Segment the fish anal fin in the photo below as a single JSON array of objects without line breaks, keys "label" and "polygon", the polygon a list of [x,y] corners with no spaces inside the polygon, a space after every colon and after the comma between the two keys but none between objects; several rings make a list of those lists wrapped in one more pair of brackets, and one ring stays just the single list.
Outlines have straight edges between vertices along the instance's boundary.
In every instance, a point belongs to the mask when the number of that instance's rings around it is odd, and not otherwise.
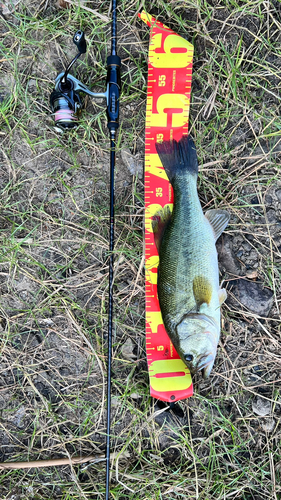
[{"label": "fish anal fin", "polygon": [[224,210],[218,209],[214,209],[212,210],[208,210],[205,214],[205,216],[211,225],[214,233],[215,240],[217,240],[227,226],[230,219],[230,216],[228,212]]},{"label": "fish anal fin", "polygon": [[218,294],[219,300],[219,304],[222,305],[225,301],[227,297],[227,293],[225,288],[220,288]]},{"label": "fish anal fin", "polygon": [[193,283],[193,291],[194,297],[198,307],[205,303],[206,304],[210,304],[210,303],[212,296],[212,287],[210,282],[203,276],[198,276],[194,278]]},{"label": "fish anal fin", "polygon": [[172,214],[168,205],[165,205],[162,210],[161,210],[154,215],[152,219],[152,227],[154,235],[155,241],[156,246],[159,254],[162,239],[166,228],[169,223]]}]

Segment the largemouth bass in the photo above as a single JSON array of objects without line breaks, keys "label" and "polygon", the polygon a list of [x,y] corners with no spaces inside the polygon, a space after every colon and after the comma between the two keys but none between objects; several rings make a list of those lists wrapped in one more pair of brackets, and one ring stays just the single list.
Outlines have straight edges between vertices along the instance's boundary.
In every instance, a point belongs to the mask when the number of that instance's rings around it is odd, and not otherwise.
[{"label": "largemouth bass", "polygon": [[156,148],[167,175],[174,191],[174,206],[172,215],[165,211],[160,214],[160,221],[154,223],[155,240],[159,253],[158,282],[158,296],[163,320],[166,330],[183,362],[187,365],[192,374],[201,369],[205,379],[209,376],[215,360],[220,333],[220,307],[226,298],[226,290],[220,288],[219,279],[218,259],[215,243],[229,222],[229,214],[222,210],[208,210],[204,216],[197,192],[198,162],[194,141],[189,137],[185,136],[179,141],[166,142],[156,144]]}]

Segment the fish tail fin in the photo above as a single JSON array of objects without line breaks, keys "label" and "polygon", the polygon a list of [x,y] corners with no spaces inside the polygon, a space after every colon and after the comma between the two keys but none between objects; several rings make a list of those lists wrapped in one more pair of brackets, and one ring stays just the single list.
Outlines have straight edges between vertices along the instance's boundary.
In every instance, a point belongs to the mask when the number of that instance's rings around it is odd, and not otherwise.
[{"label": "fish tail fin", "polygon": [[193,139],[189,136],[184,135],[178,142],[176,140],[170,141],[164,141],[161,143],[156,143],[156,150],[159,156],[170,182],[173,184],[173,180],[177,174],[181,173],[188,172],[192,175],[198,175],[198,160],[195,145]]}]

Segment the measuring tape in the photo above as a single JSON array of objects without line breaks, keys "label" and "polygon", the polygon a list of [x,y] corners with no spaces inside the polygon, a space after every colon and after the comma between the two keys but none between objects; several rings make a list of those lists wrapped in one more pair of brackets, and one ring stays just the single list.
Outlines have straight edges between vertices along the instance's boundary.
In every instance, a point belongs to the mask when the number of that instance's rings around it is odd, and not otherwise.
[{"label": "measuring tape", "polygon": [[190,397],[193,393],[192,379],[189,370],[180,358],[165,330],[160,309],[157,292],[157,270],[159,259],[152,228],[152,218],[164,207],[168,205],[171,211],[173,207],[173,191],[156,150],[155,143],[165,140],[179,140],[183,135],[188,133],[188,122],[192,74],[193,46],[188,42],[151,16],[143,11],[139,16],[151,29],[150,37],[148,71],[145,146],[145,258],[146,280],[146,348],[150,382],[150,392],[152,396],[163,401],[173,402]]}]

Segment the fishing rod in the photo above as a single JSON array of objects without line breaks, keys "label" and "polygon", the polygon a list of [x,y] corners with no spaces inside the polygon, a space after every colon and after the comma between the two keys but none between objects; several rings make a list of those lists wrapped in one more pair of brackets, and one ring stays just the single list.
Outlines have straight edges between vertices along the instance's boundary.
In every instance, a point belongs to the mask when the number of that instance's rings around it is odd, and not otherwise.
[{"label": "fishing rod", "polygon": [[110,465],[110,441],[111,419],[111,378],[113,311],[113,290],[114,242],[114,180],[116,149],[116,133],[119,126],[119,103],[121,84],[120,74],[121,60],[117,53],[117,0],[112,0],[112,20],[111,43],[111,54],[107,59],[107,68],[106,93],[95,93],[89,90],[90,89],[69,73],[70,70],[79,57],[86,52],[86,42],[83,31],[79,30],[74,34],[73,41],[78,49],[78,53],[67,66],[66,70],[58,75],[55,81],[55,90],[51,93],[50,100],[51,107],[54,114],[55,126],[62,130],[71,129],[77,125],[78,121],[78,116],[83,106],[80,94],[85,94],[95,98],[105,98],[107,105],[107,115],[108,121],[107,126],[110,133],[110,199],[109,222],[109,286],[108,309],[108,351],[107,374],[107,404],[106,427],[106,500],[109,499]]}]

